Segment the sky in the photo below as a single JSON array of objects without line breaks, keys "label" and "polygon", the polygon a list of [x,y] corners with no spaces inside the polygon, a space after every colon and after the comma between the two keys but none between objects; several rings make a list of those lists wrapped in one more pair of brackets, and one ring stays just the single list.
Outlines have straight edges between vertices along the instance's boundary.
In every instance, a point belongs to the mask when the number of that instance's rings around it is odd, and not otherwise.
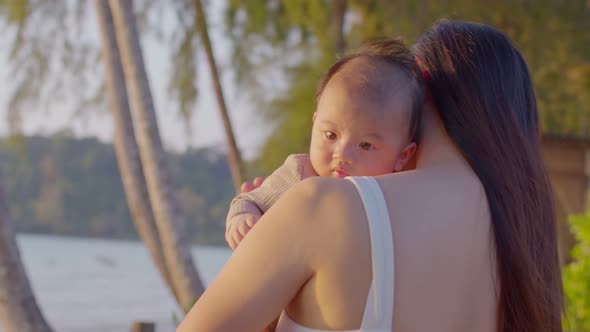
[{"label": "sky", "polygon": [[[160,43],[153,38],[142,36],[142,46],[151,89],[156,109],[161,136],[166,149],[182,152],[187,146],[196,147],[212,147],[225,150],[225,139],[223,127],[204,54],[199,57],[199,100],[196,105],[191,125],[193,136],[187,143],[182,120],[177,110],[177,106],[166,93],[170,68],[169,47]],[[228,108],[240,150],[246,159],[254,158],[271,129],[247,99],[247,91],[238,91],[231,74],[230,47],[228,39],[224,36],[222,27],[223,1],[214,1],[208,12],[208,24],[215,55],[222,75],[222,83]],[[25,134],[38,134],[47,135],[70,127],[77,136],[94,136],[103,141],[110,142],[113,136],[113,123],[107,108],[76,118],[66,110],[72,101],[64,100],[54,100],[50,106],[39,105],[27,111],[23,117],[22,127]],[[6,135],[8,131],[7,121],[4,120],[10,97],[14,87],[10,78],[12,69],[8,57],[10,39],[0,35],[0,83],[3,88],[0,91],[0,135]],[[93,6],[85,23],[89,39],[95,40],[98,46],[99,37]],[[171,16],[164,19],[162,24],[171,26]]]}]

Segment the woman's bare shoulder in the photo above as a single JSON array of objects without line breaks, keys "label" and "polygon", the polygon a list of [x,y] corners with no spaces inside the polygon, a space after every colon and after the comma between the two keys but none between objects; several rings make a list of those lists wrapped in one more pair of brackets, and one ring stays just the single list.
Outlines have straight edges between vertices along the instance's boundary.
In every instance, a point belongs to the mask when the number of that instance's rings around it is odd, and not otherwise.
[{"label": "woman's bare shoulder", "polygon": [[[277,203],[268,211],[275,213],[276,218],[283,216],[298,224],[299,231],[306,229],[306,245],[315,245],[327,253],[332,250],[326,246],[330,245],[335,250],[341,250],[340,245],[345,246],[348,241],[356,241],[357,235],[361,228],[365,228],[366,224],[358,221],[366,218],[363,205],[355,187],[350,181],[323,177],[312,177],[304,180],[289,189]],[[328,236],[331,241],[325,241]],[[309,243],[315,239],[315,243]],[[308,231],[313,229],[313,233]]]},{"label": "woman's bare shoulder", "polygon": [[350,181],[316,176],[307,178],[296,184],[285,193],[283,201],[290,202],[289,207],[290,205],[294,211],[302,205],[310,207],[327,207],[327,205],[345,203],[356,200],[359,197],[355,194],[356,190]]},{"label": "woman's bare shoulder", "polygon": [[285,213],[306,218],[306,222],[310,222],[317,226],[320,223],[328,223],[332,221],[336,215],[330,214],[339,214],[357,208],[361,201],[354,186],[350,181],[346,180],[323,177],[311,177],[303,180],[295,185],[287,191],[276,205],[276,209],[280,209]]}]

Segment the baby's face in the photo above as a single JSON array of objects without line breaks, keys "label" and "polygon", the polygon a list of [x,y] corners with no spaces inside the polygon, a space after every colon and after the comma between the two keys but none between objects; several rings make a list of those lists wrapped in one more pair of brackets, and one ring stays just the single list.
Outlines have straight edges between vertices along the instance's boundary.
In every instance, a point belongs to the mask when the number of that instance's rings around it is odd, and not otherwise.
[{"label": "baby's face", "polygon": [[402,167],[404,162],[400,165],[400,156],[409,143],[408,135],[409,125],[408,98],[396,97],[386,103],[377,104],[361,93],[352,89],[344,82],[336,80],[328,83],[319,100],[314,118],[310,150],[311,163],[318,175],[342,178],[348,176],[375,176],[390,173]]}]

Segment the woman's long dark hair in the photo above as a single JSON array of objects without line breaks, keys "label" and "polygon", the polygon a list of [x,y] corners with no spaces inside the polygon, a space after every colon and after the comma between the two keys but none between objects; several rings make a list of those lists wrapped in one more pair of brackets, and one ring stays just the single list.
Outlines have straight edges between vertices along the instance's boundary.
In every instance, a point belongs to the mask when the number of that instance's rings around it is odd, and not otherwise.
[{"label": "woman's long dark hair", "polygon": [[521,55],[502,32],[487,25],[444,20],[440,22],[422,36],[414,47],[414,51],[424,70],[428,72],[428,89],[450,137],[459,148],[482,183],[485,190],[491,215],[499,284],[497,325],[500,332],[527,331],[536,332],[561,331],[561,316],[563,305],[563,295],[557,249],[556,222],[550,187],[541,154],[539,121],[535,95],[527,66]]}]

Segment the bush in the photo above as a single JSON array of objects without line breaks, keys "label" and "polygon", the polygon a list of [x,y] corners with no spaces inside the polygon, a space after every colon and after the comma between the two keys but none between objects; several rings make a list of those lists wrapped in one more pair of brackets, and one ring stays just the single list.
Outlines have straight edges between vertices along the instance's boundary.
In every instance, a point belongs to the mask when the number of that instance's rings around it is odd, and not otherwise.
[{"label": "bush", "polygon": [[564,289],[566,300],[566,319],[564,323],[565,330],[570,331],[590,331],[590,213],[585,216],[573,216],[569,218],[570,227],[577,241],[577,243],[572,251],[572,255],[573,261],[565,267],[563,275]]}]

